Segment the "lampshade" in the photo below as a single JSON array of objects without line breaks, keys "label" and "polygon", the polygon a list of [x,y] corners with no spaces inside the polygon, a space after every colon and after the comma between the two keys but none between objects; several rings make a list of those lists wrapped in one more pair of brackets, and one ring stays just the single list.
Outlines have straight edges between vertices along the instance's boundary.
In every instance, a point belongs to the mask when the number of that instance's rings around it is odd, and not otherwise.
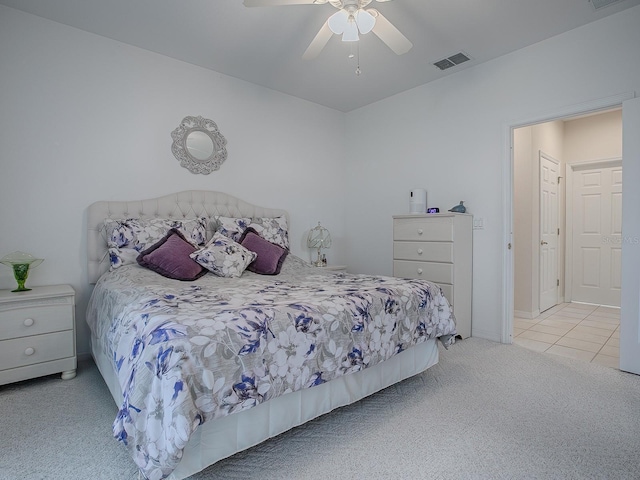
[{"label": "lampshade", "polygon": [[327,23],[331,31],[335,34],[343,34],[347,25],[349,14],[344,10],[339,10],[339,11],[330,16]]},{"label": "lampshade", "polygon": [[345,28],[344,32],[342,36],[342,41],[345,42],[357,41],[359,40],[357,24],[353,19],[353,17],[351,17],[348,22]]},{"label": "lampshade", "polygon": [[365,34],[370,32],[374,28],[376,21],[375,17],[368,12],[360,8],[355,15],[355,21],[359,30],[361,34]]},{"label": "lampshade", "polygon": [[315,263],[316,266],[322,266],[321,255],[321,249],[325,248],[326,249],[330,248],[331,244],[331,237],[329,231],[318,222],[317,226],[310,230],[307,240],[307,244],[308,248],[317,249],[317,259]]}]

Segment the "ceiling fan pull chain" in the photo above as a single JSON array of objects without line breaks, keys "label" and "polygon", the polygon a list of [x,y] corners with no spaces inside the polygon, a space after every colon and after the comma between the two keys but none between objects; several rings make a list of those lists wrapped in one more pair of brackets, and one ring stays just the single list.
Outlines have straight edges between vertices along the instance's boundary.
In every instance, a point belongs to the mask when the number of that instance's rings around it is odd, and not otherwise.
[{"label": "ceiling fan pull chain", "polygon": [[360,63],[359,53],[360,47],[359,49],[360,43],[361,42],[357,42],[356,48],[357,56],[357,66],[355,71],[356,75],[357,76],[359,76],[361,74]]}]

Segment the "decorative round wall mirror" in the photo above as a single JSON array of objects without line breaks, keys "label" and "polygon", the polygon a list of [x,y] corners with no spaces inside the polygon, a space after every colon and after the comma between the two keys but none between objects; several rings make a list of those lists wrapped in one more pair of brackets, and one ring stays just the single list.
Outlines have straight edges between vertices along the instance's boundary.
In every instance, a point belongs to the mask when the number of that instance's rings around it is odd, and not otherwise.
[{"label": "decorative round wall mirror", "polygon": [[198,160],[202,161],[208,159],[213,154],[214,148],[213,141],[209,135],[201,131],[193,131],[187,136],[186,143],[186,148],[189,154],[190,154]]},{"label": "decorative round wall mirror", "polygon": [[173,139],[172,152],[181,165],[195,174],[208,174],[214,170],[218,170],[227,157],[226,140],[219,131],[215,122],[200,116],[187,116],[171,134]]}]

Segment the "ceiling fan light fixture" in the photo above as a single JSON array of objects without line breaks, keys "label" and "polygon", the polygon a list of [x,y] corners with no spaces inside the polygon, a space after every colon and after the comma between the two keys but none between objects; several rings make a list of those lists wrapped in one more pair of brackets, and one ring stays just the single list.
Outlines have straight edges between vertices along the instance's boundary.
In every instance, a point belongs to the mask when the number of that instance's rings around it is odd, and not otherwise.
[{"label": "ceiling fan light fixture", "polygon": [[358,26],[354,20],[350,19],[348,22],[346,27],[342,36],[342,42],[351,42],[359,40],[358,30]]},{"label": "ceiling fan light fixture", "polygon": [[339,11],[330,16],[327,22],[330,30],[335,34],[343,34],[348,26],[349,20],[349,14],[344,10],[339,10]]},{"label": "ceiling fan light fixture", "polygon": [[355,14],[355,21],[359,30],[361,34],[366,34],[370,32],[374,28],[376,21],[375,17],[363,9],[359,9]]}]

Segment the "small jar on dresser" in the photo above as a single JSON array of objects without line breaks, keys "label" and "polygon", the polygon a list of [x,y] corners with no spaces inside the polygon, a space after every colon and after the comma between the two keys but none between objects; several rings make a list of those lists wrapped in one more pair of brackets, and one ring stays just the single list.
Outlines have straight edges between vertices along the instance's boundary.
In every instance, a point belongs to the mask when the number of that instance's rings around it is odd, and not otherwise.
[{"label": "small jar on dresser", "polygon": [[67,380],[75,377],[77,365],[75,338],[75,292],[70,285],[56,285],[50,286],[32,287],[32,291],[12,292],[8,290],[0,290],[0,385],[61,372],[61,378]]},{"label": "small jar on dresser", "polygon": [[426,279],[440,286],[453,309],[456,320],[457,333],[463,338],[471,337],[472,279],[472,248],[473,216],[469,214],[449,213],[423,214],[399,215],[393,217],[393,275],[397,277]]}]

